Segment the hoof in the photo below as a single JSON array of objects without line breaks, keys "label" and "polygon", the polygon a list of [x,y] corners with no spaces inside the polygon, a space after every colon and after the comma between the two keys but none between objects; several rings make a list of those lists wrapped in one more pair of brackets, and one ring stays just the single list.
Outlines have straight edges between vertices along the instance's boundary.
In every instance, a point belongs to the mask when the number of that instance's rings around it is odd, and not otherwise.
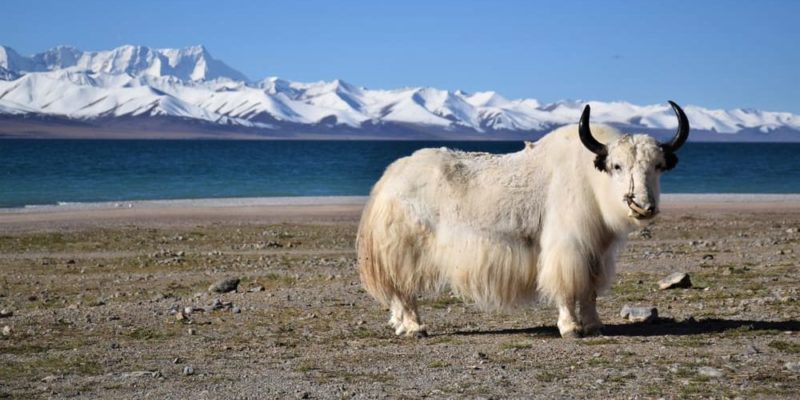
[{"label": "hoof", "polygon": [[428,337],[428,334],[426,330],[420,330],[414,333],[414,337],[417,339],[423,339]]},{"label": "hoof", "polygon": [[582,331],[584,337],[591,337],[602,336],[603,334],[602,330],[603,326],[601,325],[599,326],[598,326],[586,328]]},{"label": "hoof", "polygon": [[573,330],[570,331],[562,332],[561,337],[565,339],[576,339],[581,338],[581,336],[580,332]]}]

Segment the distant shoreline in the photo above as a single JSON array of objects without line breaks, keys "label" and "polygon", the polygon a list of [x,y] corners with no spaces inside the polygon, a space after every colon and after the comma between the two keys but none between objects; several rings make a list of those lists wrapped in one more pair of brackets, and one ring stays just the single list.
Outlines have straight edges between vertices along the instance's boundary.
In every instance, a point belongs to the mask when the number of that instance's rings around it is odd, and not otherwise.
[{"label": "distant shoreline", "polygon": [[[85,202],[62,202],[58,204],[28,205],[21,207],[0,208],[0,214],[25,214],[70,211],[145,209],[220,208],[245,207],[313,206],[329,206],[354,205],[363,206],[369,196],[297,196],[295,197],[265,197],[174,199]],[[766,207],[771,205],[780,206],[800,207],[800,193],[779,194],[719,193],[675,193],[662,195],[661,201],[664,208],[709,207],[719,206],[740,207]]]},{"label": "distant shoreline", "polygon": [[[355,224],[359,221],[367,196],[332,196],[328,197],[269,197],[181,200],[157,200],[124,202],[70,203],[55,205],[0,209],[0,231],[5,233],[46,231],[61,232],[76,229],[93,229],[105,227],[138,227],[189,228],[208,225],[295,224]],[[661,206],[664,215],[675,215],[696,213],[725,215],[730,214],[789,213],[800,213],[800,194],[665,194]]]}]

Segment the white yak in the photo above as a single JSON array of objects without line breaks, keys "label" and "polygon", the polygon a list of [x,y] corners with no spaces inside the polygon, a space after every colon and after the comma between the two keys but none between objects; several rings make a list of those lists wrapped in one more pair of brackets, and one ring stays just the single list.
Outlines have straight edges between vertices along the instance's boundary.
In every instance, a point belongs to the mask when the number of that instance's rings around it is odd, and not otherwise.
[{"label": "white yak", "polygon": [[624,244],[627,234],[658,213],[660,174],[678,163],[674,152],[685,142],[689,132],[688,120],[679,106],[670,102],[680,124],[672,141],[663,145],[644,134],[624,135],[608,125],[589,125],[590,107],[586,105],[579,124],[560,128],[515,153],[501,155],[463,152],[446,149],[422,149],[391,164],[373,188],[360,222],[356,244],[361,281],[368,292],[391,311],[390,324],[398,335],[423,336],[427,333],[418,316],[416,296],[448,286],[461,296],[485,308],[506,308],[542,298],[554,303],[559,311],[557,326],[563,338],[597,334],[603,325],[596,310],[596,296],[610,286],[614,275],[616,254]]}]

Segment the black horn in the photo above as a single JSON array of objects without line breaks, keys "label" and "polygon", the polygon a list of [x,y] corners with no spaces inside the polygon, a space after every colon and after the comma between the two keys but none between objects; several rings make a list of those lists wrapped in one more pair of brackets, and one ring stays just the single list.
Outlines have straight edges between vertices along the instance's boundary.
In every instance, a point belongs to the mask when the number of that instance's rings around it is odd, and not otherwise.
[{"label": "black horn", "polygon": [[580,138],[584,146],[595,154],[602,155],[607,154],[606,146],[597,141],[592,135],[589,124],[590,116],[590,106],[586,104],[579,123],[579,130]]},{"label": "black horn", "polygon": [[607,171],[605,163],[607,155],[607,149],[605,145],[597,141],[592,135],[589,122],[590,118],[590,107],[587,103],[585,107],[580,119],[579,126],[579,134],[581,141],[586,148],[596,154],[597,156],[594,162],[596,168],[601,171]]},{"label": "black horn", "polygon": [[672,101],[668,101],[668,102],[677,116],[679,122],[677,130],[675,135],[671,141],[662,145],[666,153],[667,152],[673,153],[676,151],[684,144],[688,137],[690,129],[688,119],[681,107]]}]

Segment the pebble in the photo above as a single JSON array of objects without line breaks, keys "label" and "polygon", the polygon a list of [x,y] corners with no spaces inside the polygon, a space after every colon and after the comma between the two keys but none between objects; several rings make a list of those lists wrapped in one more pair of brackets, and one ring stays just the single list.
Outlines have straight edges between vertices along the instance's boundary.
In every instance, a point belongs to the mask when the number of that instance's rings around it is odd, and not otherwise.
[{"label": "pebble", "polygon": [[196,333],[196,332],[193,328],[189,328],[188,330],[188,334],[191,335],[195,335]]},{"label": "pebble", "polygon": [[663,290],[675,288],[688,288],[693,287],[689,275],[686,273],[680,272],[676,272],[658,281],[659,289]]},{"label": "pebble", "polygon": [[800,373],[800,362],[786,362],[784,365],[785,368],[791,372]]},{"label": "pebble", "polygon": [[13,311],[5,309],[1,309],[3,310],[0,310],[0,318],[5,318],[13,316]]},{"label": "pebble", "polygon": [[237,290],[240,280],[239,278],[233,277],[231,278],[227,278],[219,281],[213,284],[209,288],[209,292],[224,293],[231,292]]},{"label": "pebble", "polygon": [[253,293],[257,292],[261,292],[265,290],[265,289],[263,286],[259,285],[254,287],[253,287],[248,290],[249,292]]},{"label": "pebble", "polygon": [[151,377],[156,378],[160,376],[162,376],[161,375],[159,371],[132,371],[134,372],[121,373],[120,376],[122,378],[132,378]]},{"label": "pebble", "polygon": [[183,369],[183,373],[185,376],[189,376],[194,374],[194,370],[193,367],[189,366],[185,366]]},{"label": "pebble", "polygon": [[[231,302],[226,302],[222,301],[219,299],[214,299],[210,307],[212,311],[221,310],[229,310],[234,311],[231,309],[239,307],[234,307],[234,304]],[[239,309],[239,312],[241,312],[241,309]]]},{"label": "pebble", "polygon": [[704,366],[704,367],[699,367],[698,372],[700,375],[712,378],[720,378],[724,375],[723,371],[716,368]]},{"label": "pebble", "polygon": [[2,335],[8,337],[6,336],[10,336],[12,333],[12,328],[9,326],[7,325],[2,328]]},{"label": "pebble", "polygon": [[233,307],[232,310],[232,312],[236,314],[241,313],[241,309],[238,307]]},{"label": "pebble", "polygon": [[656,307],[648,306],[650,307],[636,307],[625,305],[622,309],[620,313],[621,317],[628,320],[632,322],[645,322],[649,323],[655,321],[658,317],[658,312]]},{"label": "pebble", "polygon": [[752,345],[750,345],[745,349],[744,354],[747,355],[751,355],[760,354],[761,352],[758,348]]}]

